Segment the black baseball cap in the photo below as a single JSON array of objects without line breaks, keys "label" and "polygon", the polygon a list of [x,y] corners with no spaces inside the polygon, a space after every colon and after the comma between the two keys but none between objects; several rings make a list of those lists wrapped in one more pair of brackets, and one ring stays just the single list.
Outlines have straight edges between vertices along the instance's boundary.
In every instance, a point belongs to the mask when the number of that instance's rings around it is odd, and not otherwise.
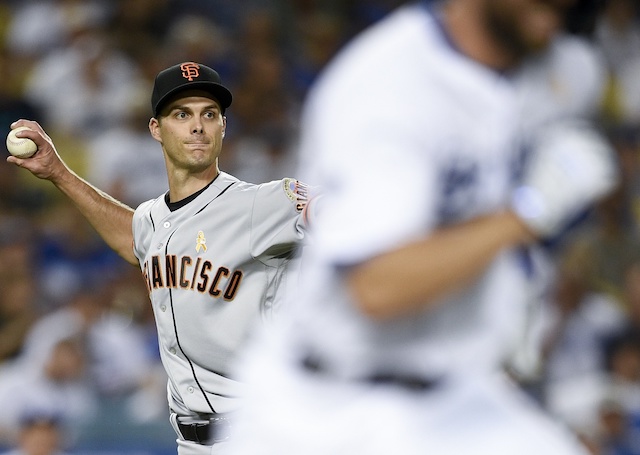
[{"label": "black baseball cap", "polygon": [[203,90],[209,92],[219,103],[223,112],[231,105],[232,99],[232,94],[222,83],[219,74],[211,68],[205,65],[193,62],[183,62],[163,70],[158,73],[155,79],[151,101],[153,115],[157,117],[164,103],[173,95],[181,91],[195,89]]}]

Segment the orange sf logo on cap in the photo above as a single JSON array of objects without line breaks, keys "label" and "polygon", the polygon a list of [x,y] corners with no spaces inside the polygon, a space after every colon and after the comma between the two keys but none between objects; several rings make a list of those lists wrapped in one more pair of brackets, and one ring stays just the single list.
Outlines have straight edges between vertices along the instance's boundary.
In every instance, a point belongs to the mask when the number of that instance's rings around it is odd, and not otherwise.
[{"label": "orange sf logo on cap", "polygon": [[180,69],[181,67],[183,77],[191,81],[195,78],[199,77],[199,68],[200,68],[198,64],[193,62],[188,62],[181,64]]}]

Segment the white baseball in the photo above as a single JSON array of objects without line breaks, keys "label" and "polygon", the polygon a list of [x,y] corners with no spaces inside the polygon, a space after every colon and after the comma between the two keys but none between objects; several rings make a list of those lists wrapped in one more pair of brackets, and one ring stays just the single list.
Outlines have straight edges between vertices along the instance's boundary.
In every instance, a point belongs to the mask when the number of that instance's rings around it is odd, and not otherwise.
[{"label": "white baseball", "polygon": [[23,130],[27,130],[30,128],[24,127],[19,127],[10,131],[7,137],[6,142],[7,149],[11,155],[21,158],[30,158],[37,150],[37,145],[31,140],[27,138],[22,138],[16,137],[16,133]]}]

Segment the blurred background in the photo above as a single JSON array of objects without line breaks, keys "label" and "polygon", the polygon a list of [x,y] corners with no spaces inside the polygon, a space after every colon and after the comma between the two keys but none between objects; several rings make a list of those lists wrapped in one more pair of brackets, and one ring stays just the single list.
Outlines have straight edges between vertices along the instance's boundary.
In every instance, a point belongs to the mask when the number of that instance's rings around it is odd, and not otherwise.
[{"label": "blurred background", "polygon": [[[0,2],[0,138],[6,135],[12,122],[23,117],[39,121],[53,139],[61,155],[77,173],[132,207],[167,190],[161,147],[149,136],[150,96],[154,75],[162,68],[184,61],[197,61],[215,68],[234,94],[220,167],[241,179],[256,183],[295,175],[298,115],[309,86],[327,62],[350,37],[405,2],[398,0],[4,0]],[[112,253],[73,207],[52,186],[11,165],[0,165],[0,451],[22,447],[23,454],[46,455],[60,449],[70,453],[165,455],[175,453],[175,435],[167,420],[165,373],[160,364],[152,312],[140,272]],[[616,148],[624,178],[618,190],[588,213],[560,239],[547,246],[551,259],[543,264],[550,281],[531,334],[543,354],[513,370],[514,376],[546,410],[578,431],[594,455],[640,455],[640,3],[636,0],[583,0],[567,21],[567,32],[591,44],[604,78],[596,118]]]}]

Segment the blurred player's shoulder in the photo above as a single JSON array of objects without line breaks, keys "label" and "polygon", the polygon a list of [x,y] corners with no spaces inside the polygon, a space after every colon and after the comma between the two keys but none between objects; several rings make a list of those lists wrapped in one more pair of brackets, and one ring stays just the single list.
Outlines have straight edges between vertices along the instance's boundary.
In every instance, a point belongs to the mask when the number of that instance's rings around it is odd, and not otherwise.
[{"label": "blurred player's shoulder", "polygon": [[567,115],[590,116],[594,114],[603,96],[606,80],[606,67],[603,57],[598,49],[584,37],[570,34],[562,34],[555,39],[549,49],[543,54],[531,59],[523,66],[516,79],[526,102],[537,106],[539,110],[548,110],[552,105],[557,109],[556,114],[563,116]]},{"label": "blurred player's shoulder", "polygon": [[435,27],[428,24],[433,23],[433,19],[427,8],[420,4],[408,4],[398,8],[372,26],[360,33],[340,50],[329,64],[323,70],[312,92],[322,91],[323,87],[329,83],[334,84],[336,79],[344,84],[355,83],[364,83],[370,79],[380,79],[387,72],[397,70],[396,64],[400,60],[407,59],[408,54],[424,45],[424,37],[428,30]]},{"label": "blurred player's shoulder", "polygon": [[554,68],[566,75],[567,79],[566,85],[573,88],[571,92],[570,106],[576,113],[594,110],[602,97],[606,79],[606,66],[603,55],[593,44],[584,37],[568,34],[559,36],[552,45],[551,50]]}]

